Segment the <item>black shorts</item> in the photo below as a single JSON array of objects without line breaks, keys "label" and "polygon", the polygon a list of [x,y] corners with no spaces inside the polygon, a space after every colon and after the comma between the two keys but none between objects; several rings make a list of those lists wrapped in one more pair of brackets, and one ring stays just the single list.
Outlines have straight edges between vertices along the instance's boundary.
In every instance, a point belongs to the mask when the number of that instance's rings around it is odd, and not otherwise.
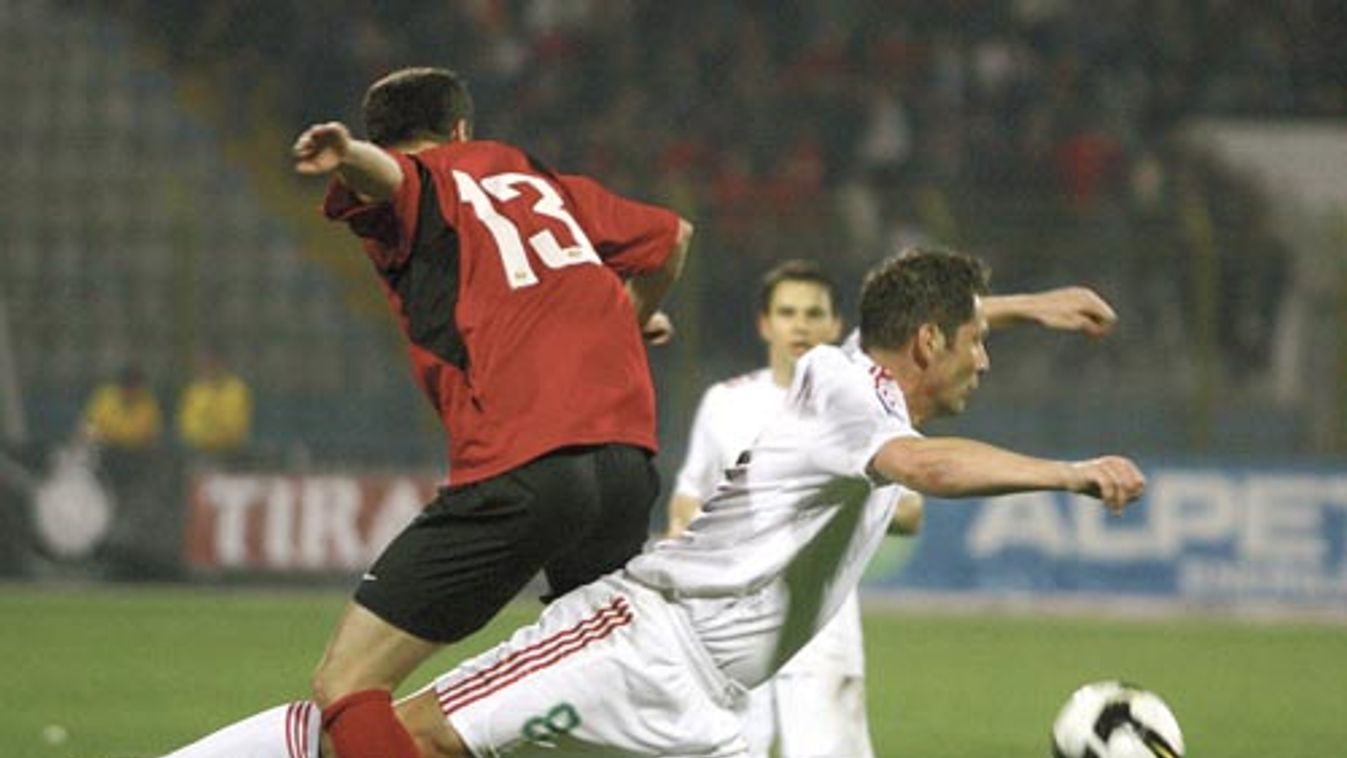
[{"label": "black shorts", "polygon": [[612,445],[559,449],[491,479],[439,490],[437,497],[384,549],[355,592],[355,601],[397,628],[426,640],[447,643],[457,641],[480,629],[541,570],[549,584],[548,600],[615,570],[640,551],[648,535],[650,512],[659,491],[658,475],[647,451],[634,446]]}]

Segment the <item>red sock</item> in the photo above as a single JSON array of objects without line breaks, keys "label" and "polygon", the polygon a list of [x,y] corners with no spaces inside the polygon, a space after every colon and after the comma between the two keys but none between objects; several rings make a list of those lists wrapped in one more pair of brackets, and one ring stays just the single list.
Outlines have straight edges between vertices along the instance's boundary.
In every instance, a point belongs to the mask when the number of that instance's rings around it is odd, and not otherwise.
[{"label": "red sock", "polygon": [[329,736],[339,758],[419,758],[419,752],[411,736],[397,718],[392,706],[391,693],[385,690],[371,689],[356,692],[339,699],[322,711],[322,725]]}]

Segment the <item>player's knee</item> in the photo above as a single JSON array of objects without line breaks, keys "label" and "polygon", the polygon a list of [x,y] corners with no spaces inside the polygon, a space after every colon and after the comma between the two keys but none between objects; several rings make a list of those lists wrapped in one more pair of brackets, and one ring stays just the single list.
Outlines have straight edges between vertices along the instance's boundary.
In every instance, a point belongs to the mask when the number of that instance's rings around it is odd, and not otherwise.
[{"label": "player's knee", "polygon": [[346,693],[341,692],[334,679],[326,669],[320,666],[312,675],[310,681],[310,688],[314,702],[318,705],[320,709],[325,709]]},{"label": "player's knee", "polygon": [[311,677],[310,686],[313,699],[321,709],[325,709],[346,696],[363,690],[376,689],[385,689],[391,691],[394,687],[390,683],[371,680],[361,676],[359,672],[349,670],[324,662],[318,666]]}]

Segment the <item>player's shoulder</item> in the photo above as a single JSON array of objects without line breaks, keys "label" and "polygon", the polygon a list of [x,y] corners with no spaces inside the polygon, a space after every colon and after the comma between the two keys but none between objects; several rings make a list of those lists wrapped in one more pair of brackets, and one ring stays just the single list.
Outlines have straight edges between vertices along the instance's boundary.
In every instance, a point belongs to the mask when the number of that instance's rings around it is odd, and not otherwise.
[{"label": "player's shoulder", "polygon": [[843,406],[859,409],[863,408],[876,411],[882,415],[896,420],[905,427],[911,427],[904,394],[891,373],[855,345],[845,345],[826,355],[821,355],[817,360],[826,365],[826,371],[820,372],[828,377],[830,390]]},{"label": "player's shoulder", "polygon": [[704,414],[720,417],[724,416],[739,417],[746,413],[752,413],[766,404],[780,401],[784,394],[784,390],[775,384],[769,369],[762,368],[733,376],[710,385],[703,393],[700,406]]},{"label": "player's shoulder", "polygon": [[870,395],[872,381],[865,364],[844,349],[830,345],[819,345],[806,353],[798,360],[791,394],[798,399],[813,399],[829,406],[840,397],[864,398]]},{"label": "player's shoulder", "polygon": [[825,344],[814,347],[804,354],[797,363],[796,371],[811,371],[818,374],[842,376],[851,376],[859,372],[863,374],[864,370],[855,359],[854,355],[839,347]]},{"label": "player's shoulder", "polygon": [[742,389],[751,386],[770,383],[770,370],[764,367],[735,375],[715,383],[713,387],[728,390]]},{"label": "player's shoulder", "polygon": [[706,398],[724,399],[759,393],[774,386],[770,370],[764,367],[732,376],[717,382],[708,387],[705,394]]},{"label": "player's shoulder", "polygon": [[550,169],[517,146],[498,141],[475,140],[451,141],[427,149],[416,154],[415,158],[424,163],[461,169],[470,174],[481,172],[497,172],[505,170],[522,170],[529,169],[539,173],[550,173]]}]

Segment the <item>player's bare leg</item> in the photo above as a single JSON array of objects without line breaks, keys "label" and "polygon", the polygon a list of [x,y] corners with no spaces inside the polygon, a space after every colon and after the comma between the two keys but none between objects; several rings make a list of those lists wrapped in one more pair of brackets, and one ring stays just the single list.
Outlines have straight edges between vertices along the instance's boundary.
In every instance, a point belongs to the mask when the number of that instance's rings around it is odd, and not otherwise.
[{"label": "player's bare leg", "polygon": [[443,646],[405,633],[359,605],[350,602],[339,621],[313,677],[314,699],[323,711],[324,754],[344,758],[417,758],[417,747],[394,713],[391,693],[422,663]]}]

